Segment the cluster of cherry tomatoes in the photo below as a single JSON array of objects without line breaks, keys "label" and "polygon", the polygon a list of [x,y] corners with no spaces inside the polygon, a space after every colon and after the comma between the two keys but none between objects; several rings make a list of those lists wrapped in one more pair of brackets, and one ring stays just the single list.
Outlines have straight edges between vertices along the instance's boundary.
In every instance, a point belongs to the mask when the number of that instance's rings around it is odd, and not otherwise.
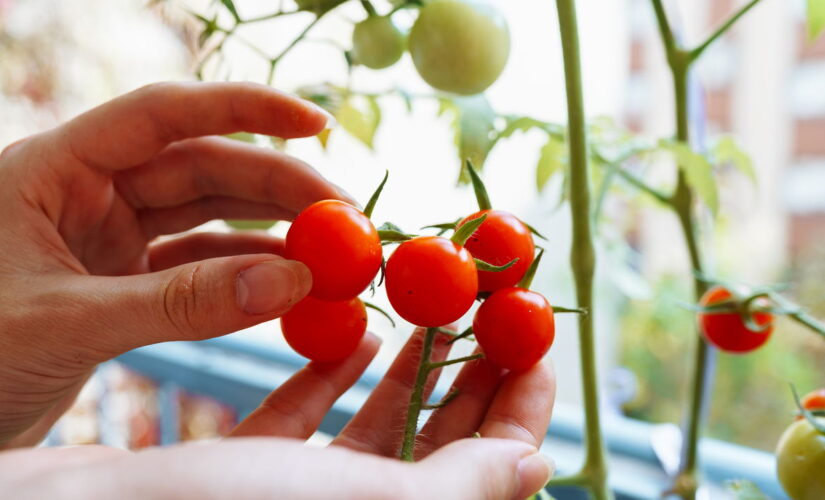
[{"label": "cluster of cherry tomatoes", "polygon": [[[387,231],[378,231],[368,217],[380,192],[381,186],[363,212],[344,202],[333,200],[318,201],[301,212],[293,222],[286,236],[285,257],[303,262],[312,272],[313,285],[309,295],[281,318],[282,331],[289,345],[300,354],[315,361],[327,362],[343,359],[354,351],[365,332],[367,323],[366,304],[357,297],[382,273],[389,301],[397,314],[414,325],[425,327],[440,327],[455,322],[468,312],[475,300],[483,301],[473,320],[472,331],[486,357],[500,367],[519,371],[528,369],[540,360],[551,346],[555,333],[553,309],[542,295],[528,288],[537,264],[532,230],[509,212],[485,208],[464,218],[455,225],[453,236],[410,236],[394,228]],[[387,244],[401,242],[384,265],[382,247]],[[480,185],[480,181],[473,171],[474,180]]]}]

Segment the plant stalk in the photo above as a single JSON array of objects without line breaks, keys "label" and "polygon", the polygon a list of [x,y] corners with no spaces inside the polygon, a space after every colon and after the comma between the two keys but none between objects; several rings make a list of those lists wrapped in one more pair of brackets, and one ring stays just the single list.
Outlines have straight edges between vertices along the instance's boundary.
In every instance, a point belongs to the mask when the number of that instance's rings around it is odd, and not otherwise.
[{"label": "plant stalk", "polygon": [[571,248],[571,265],[573,270],[578,307],[588,310],[589,314],[579,316],[579,337],[585,419],[585,460],[580,475],[586,478],[585,484],[592,497],[598,500],[605,500],[614,498],[607,485],[607,471],[605,447],[601,432],[598,395],[598,383],[594,335],[593,286],[595,267],[595,253],[591,225],[590,188],[588,166],[588,153],[576,13],[574,0],[556,0],[564,64],[568,118],[570,205],[573,230],[573,240]]},{"label": "plant stalk", "polygon": [[427,378],[431,371],[431,354],[437,328],[427,328],[423,340],[423,345],[414,387],[410,400],[404,431],[404,435],[400,455],[401,460],[410,462],[414,461],[414,448],[419,416],[424,405],[423,396]]}]

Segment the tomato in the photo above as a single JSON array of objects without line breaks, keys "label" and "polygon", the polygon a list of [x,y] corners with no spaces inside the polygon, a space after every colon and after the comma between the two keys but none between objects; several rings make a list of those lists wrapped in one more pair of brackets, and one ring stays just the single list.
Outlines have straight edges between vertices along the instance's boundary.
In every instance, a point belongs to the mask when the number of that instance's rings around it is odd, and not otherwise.
[{"label": "tomato", "polygon": [[[806,420],[799,420],[790,425],[782,435],[776,448],[777,474],[780,482],[788,495],[794,500],[818,500],[825,499],[825,457],[825,435],[820,433]],[[825,419],[817,419],[818,422],[825,423]]]},{"label": "tomato", "polygon": [[510,42],[509,32],[506,23],[499,13],[487,4],[460,0],[439,0],[427,4],[423,7],[410,33],[409,50],[417,71],[426,82],[436,89],[463,95],[470,95],[482,92],[494,82],[502,72],[509,56]]},{"label": "tomato", "polygon": [[515,371],[525,371],[540,361],[554,342],[555,330],[553,309],[543,295],[523,288],[511,287],[498,290],[485,300],[476,313],[473,322],[473,331],[476,339],[488,360],[498,366]]},{"label": "tomato", "polygon": [[[825,387],[811,392],[804,396],[801,400],[802,408],[809,410],[825,410]],[[797,416],[797,420],[804,418],[802,415]]]},{"label": "tomato", "polygon": [[295,0],[299,11],[302,10],[313,12],[321,14],[333,9],[347,0]]},{"label": "tomato", "polygon": [[[754,313],[754,320],[759,326],[768,325],[764,331],[753,331],[748,328],[736,312],[717,314],[698,314],[701,329],[707,341],[724,351],[732,353],[745,353],[755,350],[767,342],[773,330],[773,314],[761,312]],[[708,306],[732,299],[733,295],[725,287],[715,286],[706,292],[700,300],[701,306]]]},{"label": "tomato", "polygon": [[499,289],[516,285],[530,266],[534,259],[535,247],[531,232],[518,218],[507,212],[496,210],[482,210],[467,217],[458,223],[458,227],[485,214],[488,216],[485,221],[467,241],[464,246],[468,249],[475,258],[497,266],[506,264],[515,258],[519,259],[514,265],[504,271],[496,272],[479,270],[479,291],[494,291]]},{"label": "tomato", "polygon": [[274,226],[276,221],[266,220],[225,220],[224,222],[230,227],[237,230],[267,230]]},{"label": "tomato", "polygon": [[285,251],[286,258],[301,261],[310,269],[313,279],[313,285],[309,295],[324,300],[345,300],[356,296],[362,292],[376,276],[382,261],[382,249],[379,235],[370,220],[360,211],[347,203],[336,200],[325,200],[316,203],[303,210],[293,222],[286,236]]},{"label": "tomato", "polygon": [[287,342],[297,353],[314,361],[323,362],[337,361],[345,358],[354,352],[366,332],[367,318],[365,304],[357,298],[341,301],[323,301],[310,297],[306,297],[280,318],[282,332]]},{"label": "tomato", "polygon": [[357,62],[371,69],[383,69],[396,63],[401,57],[405,49],[405,36],[395,25],[389,17],[372,16],[356,24],[353,31],[352,54]]},{"label": "tomato", "polygon": [[471,254],[463,247],[446,238],[434,236],[416,237],[401,244],[389,258],[386,267],[386,291],[391,304],[400,316],[409,322],[419,326],[430,327],[442,326],[458,319],[469,310],[478,292],[478,282],[476,266]]}]

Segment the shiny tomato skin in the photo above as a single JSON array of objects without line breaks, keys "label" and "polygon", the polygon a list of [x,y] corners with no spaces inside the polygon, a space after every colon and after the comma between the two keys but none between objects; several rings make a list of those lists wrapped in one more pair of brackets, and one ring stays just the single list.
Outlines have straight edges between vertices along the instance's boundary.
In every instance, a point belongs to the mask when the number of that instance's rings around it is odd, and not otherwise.
[{"label": "shiny tomato skin", "polygon": [[487,218],[464,245],[475,258],[498,266],[506,264],[515,258],[519,259],[514,265],[504,271],[496,272],[479,270],[479,290],[483,292],[489,292],[516,285],[523,276],[534,260],[535,247],[531,232],[518,218],[508,212],[497,210],[483,210],[466,217],[458,223],[458,227],[485,214]]},{"label": "shiny tomato skin", "polygon": [[347,203],[336,200],[324,200],[311,205],[300,213],[293,222],[286,236],[285,257],[303,262],[311,271],[314,282],[309,296],[324,300],[333,301],[351,299],[361,293],[376,276],[382,261],[382,248],[378,233],[371,221],[360,211]]},{"label": "shiny tomato skin", "polygon": [[[794,500],[818,500],[825,499],[825,452],[825,435],[819,433],[806,419],[795,422],[788,427],[782,435],[776,448],[776,465],[778,478],[786,493]],[[825,424],[825,419],[819,418],[818,422]]]},{"label": "shiny tomato skin", "polygon": [[371,16],[356,24],[353,31],[352,52],[355,61],[371,69],[383,69],[393,65],[402,57],[406,46],[406,37],[395,25],[390,17]]},{"label": "shiny tomato skin", "polygon": [[512,287],[498,290],[485,300],[476,313],[473,323],[474,335],[488,360],[499,367],[519,372],[527,370],[539,362],[551,347],[555,336],[555,326],[553,309],[545,297],[536,292],[521,288]]},{"label": "shiny tomato skin", "polygon": [[310,297],[306,297],[280,318],[282,332],[288,344],[299,354],[313,361],[322,362],[330,362],[342,360],[354,352],[365,333],[367,324],[367,315],[364,303],[357,298],[341,301],[323,301]]},{"label": "shiny tomato skin", "polygon": [[388,259],[386,267],[386,287],[389,300],[395,311],[407,321],[418,326],[431,327],[442,326],[457,320],[469,310],[478,293],[478,280],[475,262],[467,250],[446,238],[434,236],[422,236],[402,243]]},{"label": "shiny tomato skin", "polygon": [[[699,313],[698,317],[701,330],[707,341],[725,352],[734,353],[745,353],[750,352],[764,345],[770,338],[773,328],[773,314],[758,311],[753,317],[758,325],[769,325],[766,329],[760,332],[755,332],[747,328],[738,313],[708,314]],[[709,306],[725,301],[730,300],[733,296],[729,290],[720,286],[715,286],[706,292],[700,300],[701,306]]]}]

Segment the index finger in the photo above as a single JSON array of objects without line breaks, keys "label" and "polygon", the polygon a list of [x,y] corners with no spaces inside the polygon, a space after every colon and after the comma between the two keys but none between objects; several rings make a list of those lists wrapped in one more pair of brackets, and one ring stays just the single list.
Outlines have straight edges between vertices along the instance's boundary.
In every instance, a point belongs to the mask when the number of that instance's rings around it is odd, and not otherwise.
[{"label": "index finger", "polygon": [[61,143],[69,153],[85,164],[105,170],[119,170],[140,164],[150,159],[168,144],[183,139],[208,135],[219,135],[243,131],[285,138],[307,137],[319,133],[327,123],[328,115],[319,107],[309,102],[263,85],[248,83],[169,82],[149,85],[108,102],[81,115],[55,131],[61,134]]}]

